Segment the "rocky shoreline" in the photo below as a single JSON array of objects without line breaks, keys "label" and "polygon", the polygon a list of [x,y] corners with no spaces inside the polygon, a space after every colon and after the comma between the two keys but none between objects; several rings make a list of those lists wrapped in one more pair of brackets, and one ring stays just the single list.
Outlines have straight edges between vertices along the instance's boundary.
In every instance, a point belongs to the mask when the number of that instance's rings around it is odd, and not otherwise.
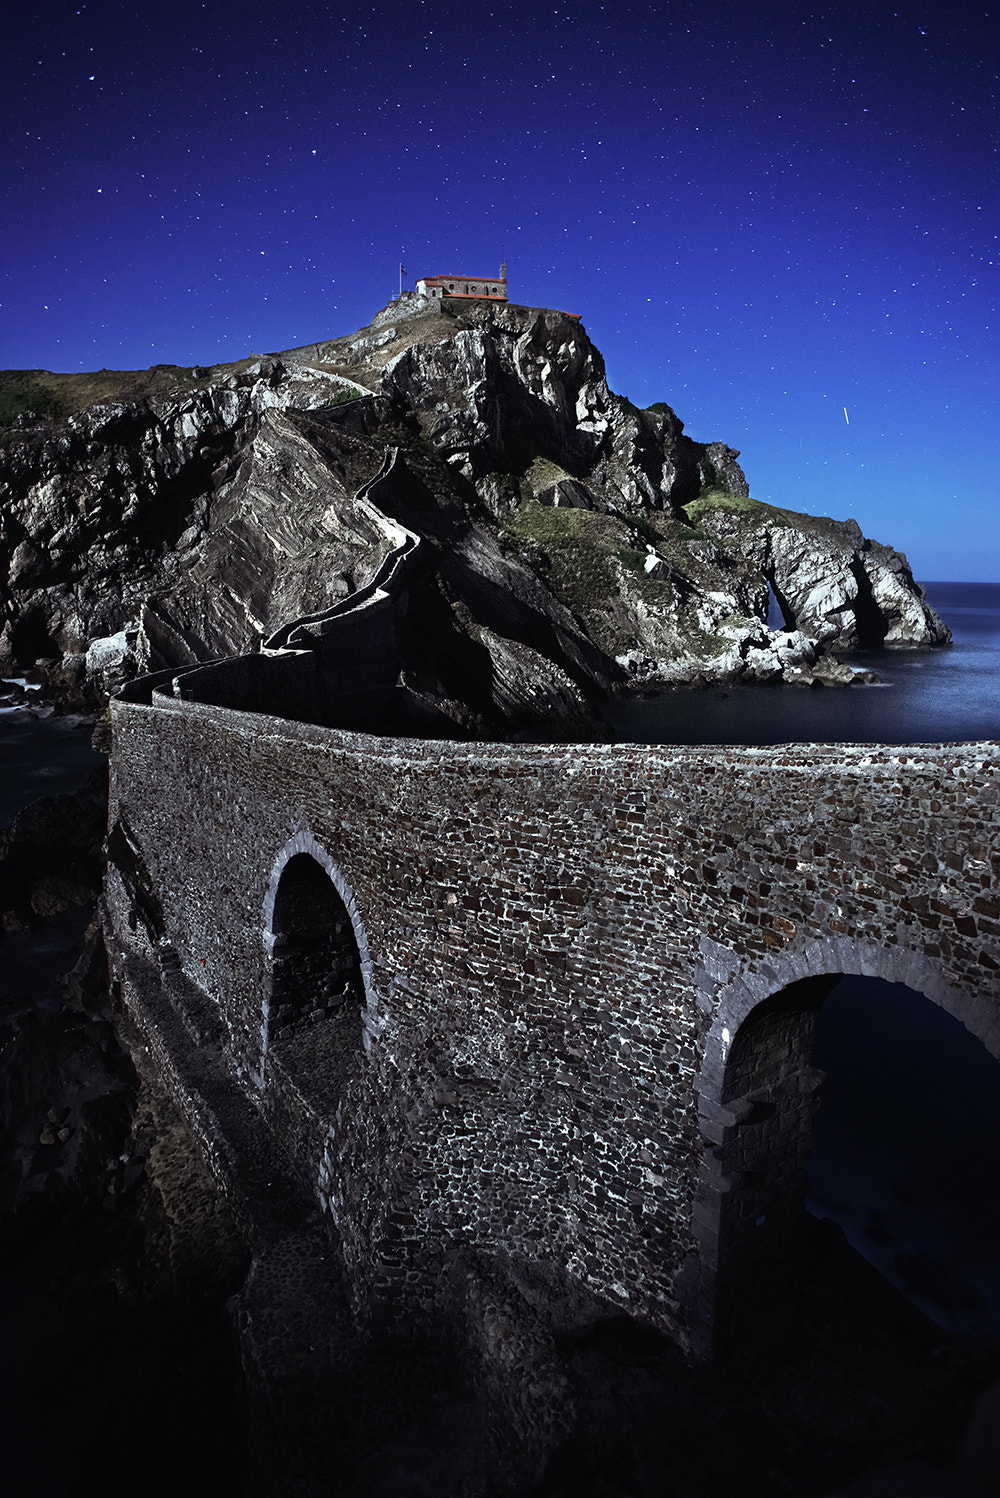
[{"label": "rocky shoreline", "polygon": [[[419,542],[420,562],[409,577],[402,645],[404,683],[467,737],[600,737],[598,703],[609,695],[712,683],[767,682],[831,686],[863,681],[836,653],[867,647],[928,648],[950,640],[900,553],[864,537],[858,527],[753,501],[735,450],[720,442],[694,442],[668,404],[640,410],[608,388],[601,356],[578,321],[551,310],[511,306],[447,308],[406,294],[356,334],[230,366],[119,377],[123,398],[102,400],[54,421],[22,414],[0,444],[0,670],[44,683],[68,704],[92,706],[137,673],[253,652],[291,620],[319,612],[363,589],[385,563],[388,531],[402,524]],[[368,492],[389,454],[395,454],[393,485]],[[43,386],[72,378],[29,371],[21,377]],[[767,624],[774,606],[784,621],[777,630]]]}]

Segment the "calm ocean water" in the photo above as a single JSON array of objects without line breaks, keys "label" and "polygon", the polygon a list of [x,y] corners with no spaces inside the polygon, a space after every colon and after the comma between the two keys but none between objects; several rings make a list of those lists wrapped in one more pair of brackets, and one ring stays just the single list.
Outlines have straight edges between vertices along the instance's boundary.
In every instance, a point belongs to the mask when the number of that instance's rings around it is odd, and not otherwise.
[{"label": "calm ocean water", "polygon": [[0,707],[0,827],[10,826],[21,808],[35,798],[75,789],[89,770],[108,761],[91,748],[92,724],[60,717],[34,718],[21,708]]},{"label": "calm ocean water", "polygon": [[809,690],[783,686],[747,686],[666,693],[645,700],[612,702],[605,709],[605,717],[621,741],[646,743],[705,744],[745,743],[761,745],[799,741],[907,743],[1000,738],[1000,584],[928,583],[928,599],[952,630],[954,645],[940,650],[859,652],[842,657],[851,665],[873,668],[882,679],[881,685]]}]

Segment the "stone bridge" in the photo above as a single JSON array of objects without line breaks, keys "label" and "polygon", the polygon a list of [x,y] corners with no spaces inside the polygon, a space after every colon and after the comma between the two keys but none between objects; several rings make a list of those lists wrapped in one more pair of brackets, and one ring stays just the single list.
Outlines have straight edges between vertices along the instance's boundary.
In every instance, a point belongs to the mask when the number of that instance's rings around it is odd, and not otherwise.
[{"label": "stone bridge", "polygon": [[473,1320],[500,1302],[469,1290],[471,1265],[491,1265],[507,1312],[519,1307],[518,1377],[549,1358],[551,1332],[621,1312],[661,1329],[702,1360],[748,1302],[765,1306],[794,1262],[813,1112],[823,1077],[809,1066],[812,1023],[839,974],[871,974],[928,996],[1000,1055],[999,745],[672,747],[459,743],[364,735],[188,699],[147,679],[113,704],[112,803],[107,918],[116,973],[138,1046],[173,1093],[254,1244],[277,1241],[297,1212],[315,1213],[340,1247],[355,1319],[375,1314],[430,1320],[462,1302]]}]

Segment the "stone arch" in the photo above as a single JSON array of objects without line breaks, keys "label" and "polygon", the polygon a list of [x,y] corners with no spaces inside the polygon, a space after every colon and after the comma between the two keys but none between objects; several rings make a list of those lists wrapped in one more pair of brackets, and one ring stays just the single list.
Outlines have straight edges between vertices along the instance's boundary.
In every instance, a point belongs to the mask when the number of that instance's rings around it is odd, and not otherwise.
[{"label": "stone arch", "polygon": [[276,1046],[286,1050],[308,1030],[314,1031],[312,1051],[322,1050],[331,1073],[341,1074],[352,1053],[369,1048],[368,1024],[371,1010],[371,961],[367,937],[358,910],[355,895],[325,848],[307,831],[300,831],[287,841],[274,862],[263,904],[264,984],[261,1026],[261,1062],[258,1083],[263,1086],[269,1052]]},{"label": "stone arch", "polygon": [[[704,1147],[692,1221],[696,1269],[685,1287],[692,1351],[705,1360],[738,1323],[741,1306],[765,1304],[769,1293],[780,1293],[789,1265],[796,1257],[811,1140],[810,1127],[822,1076],[810,1064],[813,1030],[823,1000],[844,974],[873,977],[906,987],[947,1011],[977,1037],[993,1057],[1000,1060],[1000,994],[968,994],[950,983],[941,965],[921,952],[839,938],[786,953],[761,966],[738,973],[735,957],[718,989],[696,1086]],[[719,973],[719,948],[708,965]]]}]

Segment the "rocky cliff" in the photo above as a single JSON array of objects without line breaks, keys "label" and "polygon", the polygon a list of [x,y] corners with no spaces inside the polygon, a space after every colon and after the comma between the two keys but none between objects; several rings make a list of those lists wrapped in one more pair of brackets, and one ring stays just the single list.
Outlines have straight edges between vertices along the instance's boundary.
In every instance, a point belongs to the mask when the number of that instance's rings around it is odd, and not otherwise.
[{"label": "rocky cliff", "polygon": [[[856,526],[775,509],[751,500],[736,452],[721,443],[694,443],[666,404],[640,410],[608,389],[602,358],[577,320],[554,311],[473,303],[456,310],[407,294],[351,336],[221,368],[88,378],[17,372],[2,377],[9,417],[0,454],[0,668],[9,673],[35,666],[52,680],[110,689],[137,672],[253,651],[289,621],[348,598],[375,579],[400,526],[420,539],[419,563],[408,572],[402,674],[409,688],[464,734],[591,734],[596,702],[608,693],[715,680],[835,682],[853,678],[831,652],[861,646],[935,646],[950,638],[898,553],[864,538]],[[391,451],[393,481],[367,491]],[[785,627],[767,628],[770,597],[780,604]]]}]

